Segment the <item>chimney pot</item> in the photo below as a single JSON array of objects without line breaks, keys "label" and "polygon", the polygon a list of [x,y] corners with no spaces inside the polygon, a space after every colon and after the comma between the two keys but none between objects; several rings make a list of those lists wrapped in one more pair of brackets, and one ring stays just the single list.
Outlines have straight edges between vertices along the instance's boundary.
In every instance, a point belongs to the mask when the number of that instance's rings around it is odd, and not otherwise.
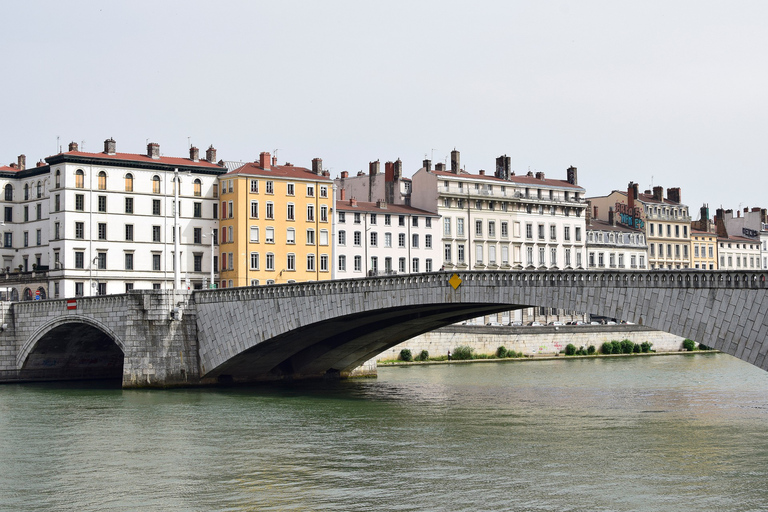
[{"label": "chimney pot", "polygon": [[445,166],[444,163],[440,162],[435,164],[435,171],[443,171],[445,170]]},{"label": "chimney pot", "polygon": [[153,159],[158,159],[160,158],[159,151],[159,145],[160,144],[152,142],[154,143],[149,143],[147,146],[147,156]]},{"label": "chimney pot", "polygon": [[215,148],[211,145],[210,145],[208,149],[206,151],[206,160],[211,163],[212,163],[216,162],[216,154],[217,152]]},{"label": "chimney pot", "polygon": [[386,201],[381,200],[377,200],[377,204],[376,202],[377,207],[381,209],[385,209],[387,208],[387,204]]}]

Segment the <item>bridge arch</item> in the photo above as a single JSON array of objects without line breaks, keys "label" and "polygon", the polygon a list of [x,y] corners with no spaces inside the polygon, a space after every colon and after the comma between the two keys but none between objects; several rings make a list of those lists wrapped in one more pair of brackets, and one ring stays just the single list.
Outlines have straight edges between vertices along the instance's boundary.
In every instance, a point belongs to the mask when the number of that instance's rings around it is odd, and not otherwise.
[{"label": "bridge arch", "polygon": [[62,380],[73,379],[108,378],[122,379],[125,344],[117,334],[105,324],[95,319],[83,316],[74,318],[67,317],[58,318],[46,323],[37,329],[23,344],[17,355],[17,367],[21,374],[37,378]]}]

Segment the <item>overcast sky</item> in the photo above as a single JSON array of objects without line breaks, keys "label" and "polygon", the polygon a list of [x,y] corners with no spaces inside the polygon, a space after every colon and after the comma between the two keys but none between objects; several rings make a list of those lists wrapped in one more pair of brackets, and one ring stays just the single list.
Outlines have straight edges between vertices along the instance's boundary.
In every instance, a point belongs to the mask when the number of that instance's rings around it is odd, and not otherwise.
[{"label": "overcast sky", "polygon": [[728,208],[767,206],[768,112],[768,1],[496,1],[492,2],[416,1],[207,2],[187,1],[5,2],[0,7],[0,56],[3,66],[0,162],[7,164],[26,153],[28,166],[76,140],[85,151],[102,152],[104,139],[115,138],[118,152],[144,153],[148,142],[158,142],[164,156],[187,156],[190,141],[203,152],[212,143],[223,160],[254,161],[260,152],[278,150],[278,161],[310,167],[312,157],[321,157],[334,178],[342,171],[368,170],[368,161],[402,159],[406,177],[418,170],[424,157],[443,162],[455,146],[467,171],[494,170],[495,156],[509,155],[515,172],[542,171],[549,177],[564,179],[567,167],[576,166],[588,195],[604,195],[635,180],[641,188],[678,186],[696,221],[701,203]]}]

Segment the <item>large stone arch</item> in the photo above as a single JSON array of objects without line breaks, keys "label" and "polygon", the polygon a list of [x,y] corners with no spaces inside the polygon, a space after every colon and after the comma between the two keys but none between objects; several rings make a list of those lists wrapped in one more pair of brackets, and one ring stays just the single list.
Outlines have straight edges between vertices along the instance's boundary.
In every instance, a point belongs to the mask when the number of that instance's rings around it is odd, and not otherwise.
[{"label": "large stone arch", "polygon": [[762,311],[767,306],[765,272],[635,272],[535,271],[531,272],[457,272],[463,283],[456,289],[448,283],[452,274],[444,273],[297,284],[203,292],[196,295],[202,376],[243,375],[249,379],[318,376],[333,371],[342,374],[385,349],[416,335],[468,318],[509,309],[537,306],[579,310],[635,322],[702,342],[767,370],[768,321]]}]

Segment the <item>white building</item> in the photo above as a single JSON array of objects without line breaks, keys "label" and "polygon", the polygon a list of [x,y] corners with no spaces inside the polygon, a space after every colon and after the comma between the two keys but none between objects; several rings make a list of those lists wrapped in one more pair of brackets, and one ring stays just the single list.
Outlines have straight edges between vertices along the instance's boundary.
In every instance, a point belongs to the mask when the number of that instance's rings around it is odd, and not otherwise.
[{"label": "white building", "polygon": [[759,245],[760,253],[760,264],[755,269],[768,269],[768,214],[766,209],[757,207],[752,209],[744,208],[743,212],[736,211],[736,217],[731,210],[722,211],[718,209],[718,214],[722,213],[723,220],[727,233],[746,238],[750,241]]},{"label": "white building", "polygon": [[[336,202],[335,215],[336,226],[334,279],[341,279],[380,275],[432,272],[440,270],[441,260],[439,245],[439,217],[433,213],[403,205],[393,205],[380,201],[375,203],[344,199]],[[346,197],[343,188],[340,197]]]},{"label": "white building", "polygon": [[[21,161],[13,173],[0,168],[0,184],[4,189],[3,266],[35,272],[27,280],[39,279],[45,271],[45,281],[40,288],[51,298],[122,293],[132,289],[171,289],[174,283],[174,178],[179,181],[180,272],[183,286],[202,288],[210,277],[212,266],[212,243],[217,225],[217,176],[227,171],[215,163],[216,150],[209,147],[204,160],[199,158],[197,148],[190,148],[190,158],[161,157],[158,144],[149,143],[146,155],[117,153],[115,140],[105,140],[103,153],[82,153],[75,142],[69,145],[69,151],[49,157],[33,169],[25,169]],[[24,289],[20,298],[30,298]]]},{"label": "white building", "polygon": [[380,172],[380,164],[379,160],[369,163],[369,175],[361,171],[355,176],[350,177],[347,171],[341,172],[341,177],[335,180],[337,190],[345,190],[346,198],[354,198],[360,201],[371,202],[384,201],[388,204],[397,205],[411,205],[411,179],[402,176],[402,163],[399,159],[394,162],[386,162],[384,174]]},{"label": "white building", "polygon": [[609,215],[609,222],[591,218],[586,227],[587,231],[587,267],[592,270],[611,269],[645,270],[647,266],[647,247],[644,234],[641,230],[633,229],[614,222],[613,215]]}]

